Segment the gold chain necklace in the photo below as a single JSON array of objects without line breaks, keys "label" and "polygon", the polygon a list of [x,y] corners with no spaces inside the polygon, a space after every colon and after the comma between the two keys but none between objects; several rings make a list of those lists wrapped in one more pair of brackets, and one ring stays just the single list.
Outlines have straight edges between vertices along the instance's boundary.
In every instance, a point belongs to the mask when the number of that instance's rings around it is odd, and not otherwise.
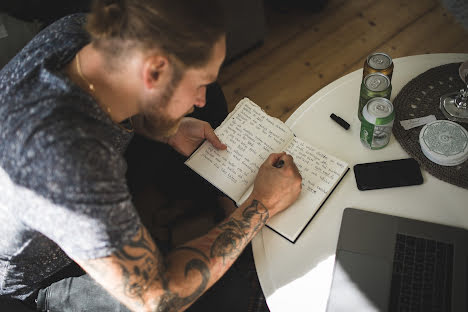
[{"label": "gold chain necklace", "polygon": [[81,69],[80,60],[79,51],[76,55],[76,57],[77,71],[81,79],[88,84],[88,87],[91,92],[94,92],[95,90],[94,85],[87,80],[82,73]]},{"label": "gold chain necklace", "polygon": [[[81,70],[79,51],[76,55],[76,63],[77,71],[80,77],[88,86],[89,91],[93,93],[95,92],[95,88],[93,84],[88,81],[83,74]],[[116,123],[120,128],[130,133],[134,131],[133,122],[131,118],[132,117],[129,117],[129,121],[131,126],[131,129],[125,127],[120,124],[121,123]],[[107,113],[110,115],[111,111],[110,107],[106,106]]]}]

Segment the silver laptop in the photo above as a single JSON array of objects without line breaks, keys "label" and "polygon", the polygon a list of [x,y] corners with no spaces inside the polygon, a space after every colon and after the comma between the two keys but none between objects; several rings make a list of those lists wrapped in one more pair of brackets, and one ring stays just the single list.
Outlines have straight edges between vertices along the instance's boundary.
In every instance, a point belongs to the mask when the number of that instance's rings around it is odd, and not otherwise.
[{"label": "silver laptop", "polygon": [[444,311],[468,311],[468,231],[464,229],[349,208],[344,210],[338,242],[331,290],[327,307],[327,312],[344,311]]}]

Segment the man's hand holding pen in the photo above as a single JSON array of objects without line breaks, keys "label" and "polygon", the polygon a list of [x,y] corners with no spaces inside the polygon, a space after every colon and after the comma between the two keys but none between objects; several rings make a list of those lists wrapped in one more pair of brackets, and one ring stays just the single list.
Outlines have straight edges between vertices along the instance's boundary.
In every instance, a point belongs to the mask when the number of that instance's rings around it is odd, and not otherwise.
[{"label": "man's hand holding pen", "polygon": [[284,165],[284,161],[283,159],[279,159],[273,166],[276,168],[282,168]]},{"label": "man's hand holding pen", "polygon": [[269,211],[270,217],[287,208],[297,199],[301,191],[301,186],[302,178],[293,160],[293,157],[283,152],[271,154],[261,167],[254,183],[254,189],[251,195],[251,198],[261,201]]}]

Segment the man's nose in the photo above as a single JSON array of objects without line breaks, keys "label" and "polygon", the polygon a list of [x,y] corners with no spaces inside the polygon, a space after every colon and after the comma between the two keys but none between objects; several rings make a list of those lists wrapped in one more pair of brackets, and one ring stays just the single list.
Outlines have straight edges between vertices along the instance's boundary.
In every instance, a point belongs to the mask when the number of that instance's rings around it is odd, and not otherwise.
[{"label": "man's nose", "polygon": [[196,107],[200,107],[200,108],[205,106],[206,104],[206,87],[204,87],[200,89],[197,94],[195,104]]}]

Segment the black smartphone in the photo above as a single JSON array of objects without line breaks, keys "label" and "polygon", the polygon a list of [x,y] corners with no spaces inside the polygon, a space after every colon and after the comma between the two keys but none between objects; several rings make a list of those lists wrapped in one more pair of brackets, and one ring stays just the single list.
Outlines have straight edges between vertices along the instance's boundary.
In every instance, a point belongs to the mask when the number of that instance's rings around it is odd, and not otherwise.
[{"label": "black smartphone", "polygon": [[354,166],[354,173],[358,189],[363,191],[368,190],[406,186],[423,184],[423,180],[419,165],[416,160],[412,158],[405,159],[377,162],[358,164]]}]

